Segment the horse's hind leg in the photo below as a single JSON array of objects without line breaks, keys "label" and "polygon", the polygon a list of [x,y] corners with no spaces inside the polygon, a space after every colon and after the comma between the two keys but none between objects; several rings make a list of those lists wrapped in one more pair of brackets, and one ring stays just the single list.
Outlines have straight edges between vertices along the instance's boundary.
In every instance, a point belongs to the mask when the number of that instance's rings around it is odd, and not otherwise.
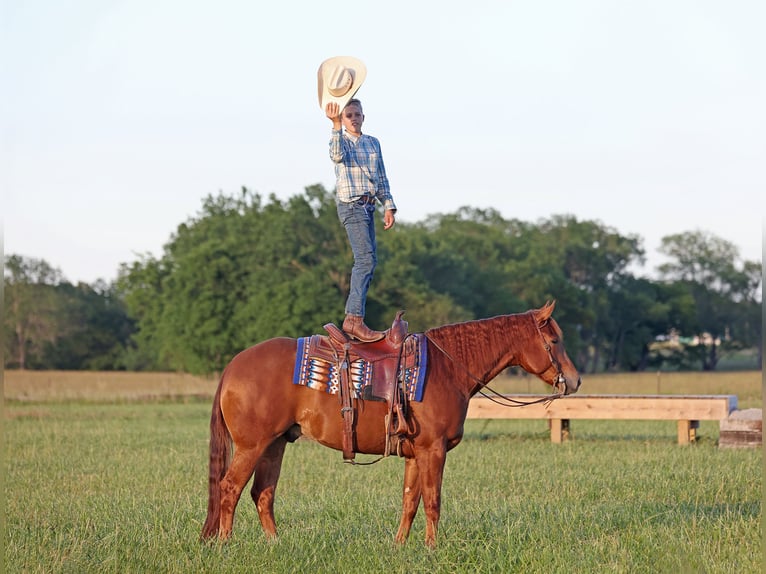
[{"label": "horse's hind leg", "polygon": [[274,503],[276,487],[280,474],[283,457],[287,441],[284,437],[279,437],[269,446],[257,462],[255,470],[255,477],[251,491],[251,495],[258,511],[261,524],[267,538],[275,539],[277,534],[274,513]]},{"label": "horse's hind leg", "polygon": [[405,461],[402,512],[399,528],[395,537],[395,541],[402,544],[406,542],[421,499],[421,490],[418,470],[416,462],[414,458],[407,458]]},{"label": "horse's hind leg", "polygon": [[220,539],[228,539],[231,535],[235,510],[243,489],[252,475],[257,462],[263,451],[263,447],[237,448],[230,466],[221,482],[221,506],[219,535]]}]

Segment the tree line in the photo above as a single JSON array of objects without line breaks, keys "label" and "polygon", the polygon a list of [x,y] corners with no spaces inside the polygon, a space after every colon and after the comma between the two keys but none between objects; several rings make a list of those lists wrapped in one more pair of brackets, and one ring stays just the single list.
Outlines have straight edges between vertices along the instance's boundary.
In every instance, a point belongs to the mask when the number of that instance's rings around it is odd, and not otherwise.
[{"label": "tree line", "polygon": [[[406,309],[411,332],[434,326],[526,310],[557,299],[556,317],[565,334],[568,351],[583,372],[670,368],[714,370],[725,355],[743,349],[756,349],[752,367],[762,365],[761,300],[761,262],[742,261],[734,244],[699,230],[663,237],[661,251],[669,261],[658,268],[658,280],[637,276],[631,270],[645,261],[641,237],[621,234],[598,221],[581,221],[566,214],[533,223],[503,218],[497,211],[463,207],[454,213],[433,215],[418,223],[398,223],[393,230],[378,234],[379,263],[368,299],[367,323],[383,330],[399,309]],[[335,211],[334,195],[317,184],[284,201],[247,191],[207,196],[197,214],[177,227],[158,257],[147,254],[120,266],[115,282],[72,285],[45,261],[10,255],[4,259],[5,363],[7,368],[173,370],[204,374],[220,371],[236,352],[275,335],[297,337],[322,331],[325,322],[341,322],[352,257]]]}]

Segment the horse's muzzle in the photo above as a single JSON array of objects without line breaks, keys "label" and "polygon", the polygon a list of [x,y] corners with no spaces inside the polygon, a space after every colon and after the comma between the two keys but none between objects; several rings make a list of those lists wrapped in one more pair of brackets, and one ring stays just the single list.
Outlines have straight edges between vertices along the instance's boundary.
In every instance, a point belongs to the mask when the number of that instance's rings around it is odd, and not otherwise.
[{"label": "horse's muzzle", "polygon": [[576,381],[572,389],[572,386],[568,385],[566,385],[566,389],[565,394],[567,395],[576,393],[579,389],[581,385],[581,378],[578,376]]},{"label": "horse's muzzle", "polygon": [[579,388],[581,384],[581,378],[578,376],[576,381],[572,384],[563,374],[559,374],[553,386],[559,393],[566,396],[572,394],[576,393]]}]

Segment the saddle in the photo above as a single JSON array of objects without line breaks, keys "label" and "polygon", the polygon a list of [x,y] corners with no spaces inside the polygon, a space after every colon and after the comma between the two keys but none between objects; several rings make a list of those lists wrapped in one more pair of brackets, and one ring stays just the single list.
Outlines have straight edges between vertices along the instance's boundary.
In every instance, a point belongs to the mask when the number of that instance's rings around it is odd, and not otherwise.
[{"label": "saddle", "polygon": [[338,364],[340,376],[339,394],[344,425],[343,438],[343,462],[353,463],[355,455],[354,424],[356,416],[356,408],[351,379],[351,369],[361,359],[370,365],[371,383],[365,390],[362,399],[384,401],[389,405],[385,421],[386,442],[385,457],[390,454],[392,447],[399,451],[401,439],[408,431],[407,416],[407,397],[403,387],[403,375],[405,368],[412,367],[416,359],[414,345],[407,345],[408,323],[402,319],[404,311],[398,311],[384,338],[378,341],[366,343],[351,339],[334,323],[323,325],[329,336],[313,335],[310,340],[310,354]]}]

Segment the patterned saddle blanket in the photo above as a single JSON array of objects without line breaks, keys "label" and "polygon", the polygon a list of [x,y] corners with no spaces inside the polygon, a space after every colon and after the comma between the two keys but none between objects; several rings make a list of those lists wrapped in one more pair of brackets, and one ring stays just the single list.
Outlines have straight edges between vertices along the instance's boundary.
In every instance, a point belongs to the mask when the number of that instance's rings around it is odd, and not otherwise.
[{"label": "patterned saddle blanket", "polygon": [[[391,385],[392,377],[399,379],[399,386],[408,400],[420,402],[422,399],[427,362],[427,348],[426,339],[423,334],[409,334],[401,345],[401,352],[376,354],[372,353],[355,353],[353,348],[349,356],[350,365],[349,372],[353,395],[355,399],[386,401],[391,399],[391,390],[397,385]],[[341,378],[340,373],[343,350],[336,347],[328,336],[320,335],[298,338],[293,384],[300,385],[331,394],[336,394],[340,391]]]}]

